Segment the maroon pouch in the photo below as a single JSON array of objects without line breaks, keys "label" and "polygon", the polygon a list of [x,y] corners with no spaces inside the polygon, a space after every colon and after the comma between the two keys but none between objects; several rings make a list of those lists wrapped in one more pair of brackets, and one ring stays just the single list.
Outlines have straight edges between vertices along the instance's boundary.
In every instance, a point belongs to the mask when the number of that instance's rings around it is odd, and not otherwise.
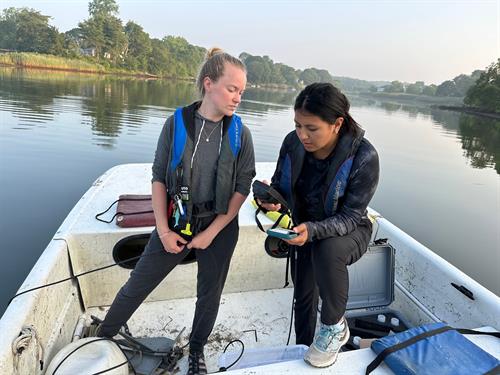
[{"label": "maroon pouch", "polygon": [[[112,203],[108,209],[96,215],[95,218],[102,222],[111,223],[116,216],[116,224],[122,228],[135,227],[154,226],[155,224],[154,212],[152,206],[152,200],[151,195],[120,195],[118,200]],[[117,207],[117,211],[113,217],[108,221],[99,218],[101,216],[110,210],[115,203],[118,203]]]}]

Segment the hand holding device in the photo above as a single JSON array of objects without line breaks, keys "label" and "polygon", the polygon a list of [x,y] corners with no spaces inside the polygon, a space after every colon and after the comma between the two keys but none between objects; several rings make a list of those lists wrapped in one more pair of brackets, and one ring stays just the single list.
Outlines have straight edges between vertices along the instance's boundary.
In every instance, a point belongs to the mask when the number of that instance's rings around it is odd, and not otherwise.
[{"label": "hand holding device", "polygon": [[293,230],[281,228],[271,228],[266,231],[267,234],[271,236],[283,239],[289,240],[294,238],[298,236],[298,234],[293,231]]},{"label": "hand holding device", "polygon": [[270,190],[271,188],[269,184],[263,181],[255,180],[252,185],[253,194],[255,199],[258,200],[263,203],[270,203],[275,204],[279,203],[278,199],[277,199],[270,194]]}]

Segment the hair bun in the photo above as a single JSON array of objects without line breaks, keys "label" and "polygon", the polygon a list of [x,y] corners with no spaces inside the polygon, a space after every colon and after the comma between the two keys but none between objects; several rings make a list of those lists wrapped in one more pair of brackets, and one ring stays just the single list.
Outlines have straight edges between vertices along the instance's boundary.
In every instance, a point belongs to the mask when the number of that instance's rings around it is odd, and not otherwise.
[{"label": "hair bun", "polygon": [[212,57],[218,54],[224,53],[224,52],[221,48],[217,47],[212,47],[214,48],[210,48],[207,52],[206,57],[207,60]]}]

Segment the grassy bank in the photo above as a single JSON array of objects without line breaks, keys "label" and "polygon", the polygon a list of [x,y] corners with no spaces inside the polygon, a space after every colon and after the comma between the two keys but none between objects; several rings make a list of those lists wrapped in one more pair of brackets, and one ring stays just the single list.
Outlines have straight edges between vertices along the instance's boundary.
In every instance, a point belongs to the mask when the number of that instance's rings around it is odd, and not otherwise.
[{"label": "grassy bank", "polygon": [[423,104],[446,105],[452,105],[459,106],[463,104],[463,97],[442,97],[422,95],[417,95],[401,93],[384,93],[360,93],[360,96],[371,98],[377,100],[388,101],[392,101],[402,103],[413,102],[418,102]]},{"label": "grassy bank", "polygon": [[0,54],[0,65],[27,68],[45,69],[62,71],[66,71],[99,74],[112,74],[129,75],[149,77],[156,77],[156,76],[141,72],[106,66],[92,61],[88,58],[67,58],[58,56],[34,53],[20,52],[12,52],[8,53]]}]

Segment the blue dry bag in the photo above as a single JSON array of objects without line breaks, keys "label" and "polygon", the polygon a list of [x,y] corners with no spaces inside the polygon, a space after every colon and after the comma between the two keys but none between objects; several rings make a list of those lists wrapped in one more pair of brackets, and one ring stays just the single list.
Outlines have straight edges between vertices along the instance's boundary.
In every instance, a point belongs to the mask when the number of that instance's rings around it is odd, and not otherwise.
[{"label": "blue dry bag", "polygon": [[488,334],[500,338],[500,332],[482,332],[463,329],[455,329],[440,322],[416,327],[403,332],[372,341],[371,348],[377,355],[376,359],[366,368],[366,374],[370,374],[383,360],[396,375],[411,375],[415,374],[422,375],[460,375],[483,374],[500,374],[500,361],[482,349],[461,334]]}]

